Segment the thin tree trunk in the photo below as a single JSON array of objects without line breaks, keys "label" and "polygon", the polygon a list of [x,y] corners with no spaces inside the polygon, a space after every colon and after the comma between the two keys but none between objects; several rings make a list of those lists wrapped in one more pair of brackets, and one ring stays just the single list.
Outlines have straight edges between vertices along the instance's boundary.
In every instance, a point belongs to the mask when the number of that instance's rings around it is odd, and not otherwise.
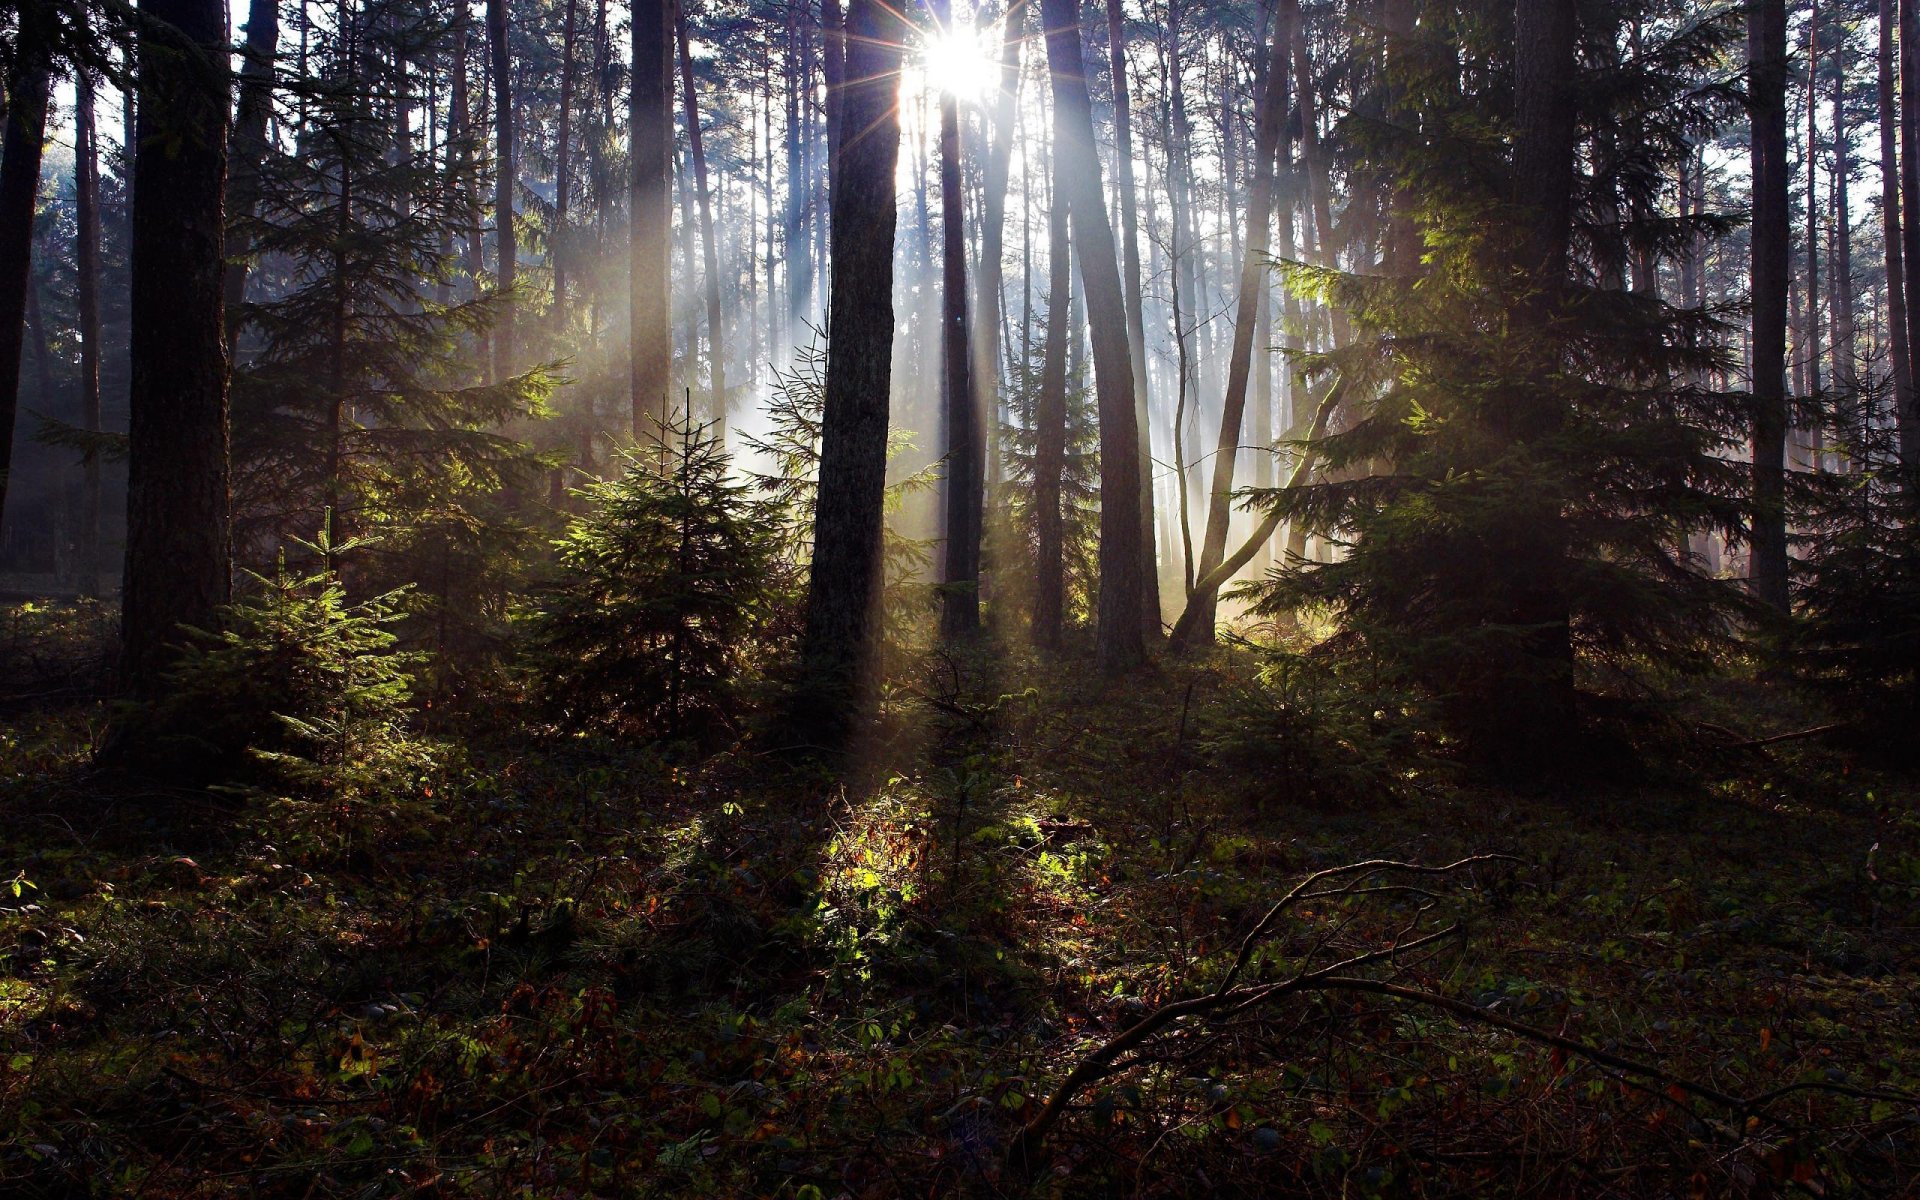
[{"label": "thin tree trunk", "polygon": [[1106,0],[1112,90],[1114,99],[1117,185],[1119,190],[1123,279],[1125,284],[1129,343],[1133,356],[1136,425],[1138,429],[1141,484],[1143,627],[1147,637],[1157,640],[1163,632],[1158,577],[1153,482],[1151,400],[1145,331],[1137,191],[1135,182],[1131,100],[1127,66],[1123,0]]},{"label": "thin tree trunk", "polygon": [[[1078,330],[1072,326],[1070,216],[1062,156],[1053,156],[1053,202],[1049,209],[1049,269],[1046,334],[1038,402],[1034,414],[1035,451],[1032,486],[1036,555],[1032,626],[1032,641],[1042,649],[1059,650],[1064,636],[1064,532],[1061,505],[1066,443],[1069,341],[1078,337]],[[1062,127],[1065,108],[1054,105],[1053,135],[1056,146],[1070,138],[1071,131]]]},{"label": "thin tree trunk", "polygon": [[[1284,8],[1274,30],[1269,59],[1256,109],[1256,130],[1246,245],[1241,269],[1234,332],[1211,490],[1211,502],[1197,574],[1205,576],[1225,557],[1232,511],[1235,470],[1242,433],[1259,307],[1265,288],[1274,196],[1274,165],[1286,116],[1285,103],[1288,53],[1294,36],[1286,21],[1291,14]],[[1191,648],[1212,641],[1217,592],[1193,594],[1176,627],[1175,645]]]},{"label": "thin tree trunk", "polygon": [[727,407],[721,282],[704,143],[700,125],[686,18],[683,5],[675,2],[674,7],[684,105],[700,220],[708,327],[710,381],[710,418],[713,423],[712,435],[724,442]]},{"label": "thin tree trunk", "polygon": [[1006,210],[1020,81],[1021,50],[1027,24],[1028,0],[1011,0],[1004,22],[999,78],[994,98],[991,144],[986,162],[980,230],[980,262],[976,284],[974,358],[972,376],[977,395],[976,406],[985,419],[987,434],[987,462],[993,471],[991,490],[998,493],[1000,459],[999,435],[1005,338],[1004,275]]},{"label": "thin tree trunk", "polygon": [[228,262],[223,290],[229,359],[233,357],[239,334],[251,253],[243,224],[252,219],[260,197],[261,173],[267,148],[267,123],[271,112],[278,33],[278,0],[251,0],[246,29],[247,39],[229,157],[226,251]]},{"label": "thin tree trunk", "polygon": [[633,65],[630,105],[631,152],[630,201],[630,394],[633,434],[637,444],[652,437],[664,467],[672,372],[671,287],[670,261],[673,135],[669,80],[670,38],[666,0],[636,0],[632,11]]},{"label": "thin tree trunk", "polygon": [[496,124],[495,219],[497,245],[497,286],[508,298],[493,334],[494,370],[496,379],[504,381],[511,375],[515,364],[515,312],[518,300],[512,296],[517,280],[517,236],[515,216],[515,194],[517,187],[514,104],[506,0],[487,0],[487,27]]},{"label": "thin tree trunk", "polygon": [[32,238],[51,79],[41,20],[33,15],[40,10],[31,4],[21,12],[22,26],[6,87],[12,103],[4,124],[4,158],[0,162],[0,518],[4,515],[19,388],[32,253]]},{"label": "thin tree trunk", "polygon": [[880,625],[887,437],[894,329],[893,258],[896,212],[895,181],[901,132],[895,94],[902,39],[897,16],[885,0],[850,0],[847,16],[846,83],[839,100],[845,134],[832,187],[831,312],[812,563],[802,656],[803,682],[793,710],[803,737],[836,748],[843,746],[870,704]]},{"label": "thin tree trunk", "polygon": [[1139,513],[1138,431],[1124,300],[1112,229],[1106,213],[1075,0],[1044,0],[1043,12],[1055,104],[1065,107],[1066,142],[1055,147],[1065,172],[1073,242],[1078,258],[1092,331],[1100,446],[1100,525],[1097,660],[1106,671],[1130,670],[1143,660],[1141,566],[1144,561]]},{"label": "thin tree trunk", "polygon": [[1755,0],[1748,16],[1748,53],[1753,165],[1752,264],[1752,537],[1749,576],[1754,594],[1782,614],[1789,604],[1785,508],[1785,454],[1789,405],[1785,394],[1787,309],[1790,270],[1790,211],[1787,151],[1787,71],[1785,0]]},{"label": "thin tree trunk", "polygon": [[[946,540],[943,577],[942,634],[948,637],[964,636],[979,628],[979,593],[984,494],[983,424],[972,381],[967,302],[964,196],[962,186],[958,99],[950,91],[940,96],[940,175],[942,230],[942,333],[943,395],[946,436]],[[950,27],[950,0],[929,0],[934,20],[942,32]]]},{"label": "thin tree trunk", "polygon": [[136,187],[131,244],[128,529],[122,612],[123,680],[134,696],[145,699],[160,693],[186,626],[213,629],[230,594],[227,362],[223,315],[224,231],[222,207],[228,125],[227,25],[220,0],[146,0],[141,9]]},{"label": "thin tree trunk", "polygon": [[1819,64],[1819,4],[1814,0],[1810,10],[1808,33],[1808,76],[1806,96],[1807,136],[1805,146],[1806,183],[1806,243],[1807,251],[1806,330],[1808,397],[1817,400],[1822,392],[1822,324],[1820,308],[1820,229],[1817,184],[1819,142],[1817,128]]},{"label": "thin tree trunk", "polygon": [[[94,80],[91,72],[81,69],[76,76],[76,137],[75,158],[77,310],[80,342],[81,423],[84,430],[92,435],[101,432],[102,416],[100,375],[101,329],[98,298],[100,246],[98,160]],[[80,567],[79,586],[85,596],[101,595],[100,546],[101,470],[97,449],[91,447],[84,453],[80,528],[78,532]]]},{"label": "thin tree trunk", "polygon": [[567,321],[568,261],[572,252],[568,223],[572,178],[572,118],[574,99],[574,53],[578,0],[567,0],[564,19],[561,64],[561,86],[554,205],[554,226],[549,241],[552,264],[554,327],[564,331]]},{"label": "thin tree trunk", "polygon": [[1834,50],[1834,72],[1832,93],[1833,153],[1832,214],[1833,224],[1831,265],[1833,334],[1832,338],[1833,376],[1837,388],[1849,398],[1858,388],[1858,367],[1851,237],[1850,198],[1851,144],[1845,108],[1847,79],[1843,40]]},{"label": "thin tree trunk", "polygon": [[1902,170],[1896,144],[1898,125],[1895,94],[1894,26],[1896,21],[1895,0],[1880,0],[1877,76],[1878,119],[1882,189],[1882,224],[1885,259],[1888,335],[1901,461],[1910,467],[1920,463],[1920,405],[1916,404],[1909,332],[1904,264],[1904,244],[1900,203]]}]

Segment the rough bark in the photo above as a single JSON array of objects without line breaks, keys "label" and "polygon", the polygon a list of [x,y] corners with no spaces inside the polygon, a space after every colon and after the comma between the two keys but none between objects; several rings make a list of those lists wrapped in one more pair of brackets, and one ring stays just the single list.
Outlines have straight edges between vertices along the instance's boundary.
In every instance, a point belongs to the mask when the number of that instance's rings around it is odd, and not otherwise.
[{"label": "rough bark", "polygon": [[[965,199],[962,182],[958,98],[946,92],[940,98],[940,170],[942,245],[941,329],[943,406],[946,437],[944,590],[941,625],[943,636],[966,635],[979,627],[980,557],[984,507],[984,428],[972,382],[965,237]],[[950,26],[950,0],[929,0],[935,22],[942,31]]]},{"label": "rough bark", "polygon": [[632,142],[630,184],[630,393],[633,434],[637,444],[652,440],[662,452],[671,396],[672,346],[670,276],[673,135],[669,81],[670,36],[667,0],[635,0],[632,23],[633,61],[629,116]]},{"label": "rough bark", "polygon": [[676,3],[674,9],[685,117],[689,135],[689,149],[693,170],[703,250],[703,267],[708,324],[710,387],[709,420],[713,422],[712,435],[724,441],[726,413],[725,347],[720,272],[704,141],[701,130],[684,5]]},{"label": "rough bark", "polygon": [[802,658],[803,680],[795,708],[796,726],[816,743],[842,746],[871,702],[882,586],[886,455],[894,325],[893,254],[896,217],[895,180],[900,138],[895,89],[901,57],[899,21],[885,0],[851,0],[847,14],[846,81],[839,99],[845,136],[834,172],[831,223],[831,310],[813,553]]},{"label": "rough bark", "polygon": [[1787,306],[1790,266],[1789,168],[1787,158],[1787,61],[1785,0],[1755,0],[1747,20],[1753,187],[1751,242],[1752,311],[1751,522],[1750,587],[1757,598],[1784,614],[1789,604],[1785,503],[1785,451],[1789,407],[1785,391]]},{"label": "rough bark", "polygon": [[251,248],[243,226],[255,213],[261,193],[261,173],[268,145],[267,122],[271,111],[279,28],[277,0],[252,0],[249,7],[244,57],[230,148],[226,206],[227,225],[224,300],[229,358],[235,351],[241,324],[241,312],[250,268]]},{"label": "rough bark", "polygon": [[224,229],[222,205],[228,125],[227,27],[223,4],[216,0],[146,0],[141,9],[134,200],[131,249],[128,525],[122,612],[123,680],[134,697],[151,698],[162,689],[184,626],[213,628],[230,593],[227,360],[223,315]]},{"label": "rough bark", "polygon": [[1143,661],[1141,565],[1144,561],[1139,513],[1138,432],[1124,302],[1113,235],[1105,206],[1075,0],[1044,0],[1043,13],[1055,105],[1064,106],[1068,138],[1055,148],[1065,172],[1073,244],[1076,248],[1092,333],[1099,432],[1100,525],[1097,660],[1104,671],[1128,670]]}]

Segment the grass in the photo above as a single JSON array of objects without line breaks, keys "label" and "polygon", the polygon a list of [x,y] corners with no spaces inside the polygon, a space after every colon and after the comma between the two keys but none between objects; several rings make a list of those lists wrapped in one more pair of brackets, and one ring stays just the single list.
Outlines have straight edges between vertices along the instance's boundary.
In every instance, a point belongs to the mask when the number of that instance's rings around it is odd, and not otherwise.
[{"label": "grass", "polygon": [[[1494,850],[1521,860],[1438,895],[1468,935],[1399,970],[1400,979],[1744,1094],[1805,1080],[1891,1094],[1916,1087],[1920,813],[1911,779],[1878,774],[1811,741],[1733,754],[1670,738],[1648,770],[1568,791],[1509,792],[1468,781],[1412,720],[1353,682],[1314,681],[1234,648],[1114,686],[1014,654],[958,658],[894,693],[891,728],[850,788],[746,747],[694,765],[638,748],[493,735],[436,741],[401,795],[227,798],[104,792],[83,769],[102,710],[82,697],[0,722],[0,955],[0,1193],[19,1195],[275,1196],[1542,1195],[1910,1195],[1920,1179],[1920,1110],[1912,1102],[1800,1091],[1752,1123],[1476,1025],[1373,998],[1307,998],[1176,1031],[1146,1061],[1098,1082],[1067,1115],[1033,1174],[1007,1170],[1004,1147],[1081,1054],[1160,1003],[1211,988],[1265,905],[1308,870],[1379,855],[1432,863]],[[1375,943],[1411,918],[1394,900],[1303,907],[1254,969],[1279,973],[1321,944]],[[1717,722],[1769,733],[1802,716],[1791,699],[1747,683],[1694,699]]]}]

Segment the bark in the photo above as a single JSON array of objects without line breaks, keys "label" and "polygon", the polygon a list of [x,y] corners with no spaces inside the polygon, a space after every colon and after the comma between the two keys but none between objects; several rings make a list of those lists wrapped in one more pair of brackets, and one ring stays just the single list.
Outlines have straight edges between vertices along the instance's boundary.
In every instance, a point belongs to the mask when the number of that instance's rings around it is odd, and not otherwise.
[{"label": "bark", "polygon": [[841,141],[840,98],[845,81],[846,44],[845,33],[845,17],[841,0],[821,0],[823,35],[823,70],[826,87],[825,118],[827,138],[827,179],[830,197],[835,165]]},{"label": "bark", "polygon": [[1132,357],[1126,332],[1124,299],[1112,230],[1105,206],[1075,0],[1044,0],[1043,13],[1055,105],[1063,106],[1067,139],[1055,148],[1066,176],[1072,240],[1077,252],[1093,338],[1095,385],[1100,433],[1100,524],[1097,659],[1103,671],[1129,670],[1143,661],[1141,565],[1144,561],[1139,513],[1138,429],[1135,417]]},{"label": "bark", "polygon": [[663,456],[670,401],[673,340],[671,326],[670,263],[673,134],[670,101],[668,0],[636,0],[632,24],[633,62],[629,116],[632,142],[630,185],[630,393],[633,434],[637,444],[652,439]]},{"label": "bark", "polygon": [[685,115],[688,130],[703,249],[703,264],[708,325],[710,382],[710,419],[713,423],[712,435],[724,441],[726,412],[725,348],[720,273],[706,158],[700,124],[686,18],[683,5],[675,2],[674,10]]},{"label": "bark", "polygon": [[[100,433],[102,420],[100,380],[101,328],[98,299],[100,246],[98,160],[94,81],[91,73],[81,69],[76,77],[76,135],[75,160],[77,309],[80,344],[81,425],[87,433]],[[79,586],[84,595],[100,596],[100,545],[101,467],[97,449],[89,448],[83,456],[83,484],[78,540],[80,565]]]},{"label": "bark", "polygon": [[1822,324],[1820,308],[1820,229],[1817,184],[1818,162],[1818,132],[1817,127],[1819,64],[1819,7],[1816,0],[1810,11],[1808,39],[1808,77],[1806,95],[1807,136],[1805,146],[1806,186],[1806,242],[1807,256],[1806,329],[1808,397],[1817,399],[1822,391]]},{"label": "bark", "polygon": [[[1250,186],[1248,229],[1240,276],[1234,331],[1211,489],[1211,501],[1197,574],[1206,575],[1224,558],[1232,511],[1236,464],[1242,435],[1260,301],[1265,288],[1274,195],[1274,168],[1287,107],[1285,103],[1288,54],[1293,40],[1287,21],[1292,14],[1284,9],[1275,30],[1257,104],[1253,171]],[[1201,605],[1204,611],[1193,621],[1180,622],[1190,631],[1188,646],[1212,640],[1216,591],[1190,595],[1188,605]]]},{"label": "bark", "polygon": [[847,11],[846,84],[840,95],[844,137],[832,189],[831,310],[813,553],[802,658],[804,679],[795,705],[795,725],[816,743],[842,747],[871,703],[882,591],[886,453],[894,328],[893,255],[896,218],[895,182],[900,136],[895,91],[901,56],[901,28],[886,0],[851,0]]},{"label": "bark", "polygon": [[[1062,176],[1062,159],[1056,154],[1053,161],[1054,201],[1049,210],[1049,270],[1047,324],[1039,398],[1033,418],[1036,438],[1032,495],[1035,517],[1036,564],[1031,635],[1036,646],[1056,651],[1062,644],[1064,619],[1064,535],[1061,505],[1067,419],[1068,343],[1079,335],[1072,322],[1069,210],[1065,198],[1068,183]],[[1064,109],[1054,107],[1054,139],[1057,146],[1070,134],[1060,127]]]},{"label": "bark", "polygon": [[1106,0],[1115,128],[1117,185],[1119,190],[1123,279],[1125,283],[1128,331],[1135,385],[1135,418],[1138,430],[1141,485],[1143,629],[1149,638],[1157,639],[1163,632],[1159,594],[1154,512],[1151,404],[1146,348],[1137,194],[1134,173],[1131,100],[1127,66],[1123,0]]},{"label": "bark", "polygon": [[999,80],[993,107],[991,144],[986,162],[980,228],[981,251],[975,303],[976,329],[972,375],[977,394],[976,405],[985,418],[988,433],[987,462],[995,468],[994,487],[998,490],[999,436],[1005,313],[1003,303],[1006,208],[1020,84],[1021,47],[1026,33],[1028,0],[1012,0],[1004,20]]},{"label": "bark", "polygon": [[1851,144],[1845,109],[1846,72],[1843,41],[1835,50],[1831,100],[1834,150],[1832,193],[1833,230],[1831,263],[1833,380],[1843,395],[1850,395],[1858,389],[1856,322],[1851,238],[1850,199]]},{"label": "bark", "polygon": [[516,300],[512,295],[517,282],[517,236],[514,201],[517,182],[514,103],[509,46],[506,0],[487,0],[486,13],[496,126],[495,217],[497,248],[497,287],[509,297],[493,333],[494,371],[498,381],[510,377],[515,362],[514,335]]},{"label": "bark", "polygon": [[230,149],[226,207],[228,228],[226,239],[227,266],[223,290],[229,359],[233,357],[241,325],[241,312],[250,266],[251,249],[244,225],[253,218],[261,194],[261,173],[268,145],[267,124],[271,110],[278,37],[278,0],[251,0],[246,28],[246,45]]},{"label": "bark", "polygon": [[568,224],[572,178],[572,117],[574,102],[574,53],[578,0],[567,0],[564,19],[561,64],[561,89],[557,135],[558,140],[555,184],[554,225],[550,241],[553,278],[554,325],[561,330],[566,326],[568,280],[567,269],[571,248]]},{"label": "bark", "polygon": [[1747,21],[1753,176],[1751,247],[1752,307],[1752,415],[1751,419],[1752,529],[1749,582],[1757,598],[1784,614],[1789,604],[1785,506],[1785,452],[1789,406],[1785,392],[1787,304],[1790,270],[1790,217],[1787,151],[1787,66],[1785,0],[1755,0]]},{"label": "bark", "polygon": [[224,232],[222,205],[228,125],[227,26],[220,0],[147,0],[142,6],[137,76],[138,120],[131,254],[128,524],[122,612],[123,680],[135,697],[152,698],[161,691],[184,626],[214,629],[230,592],[227,361],[223,316]]},{"label": "bark", "polygon": [[1882,184],[1882,217],[1891,366],[1901,461],[1910,467],[1920,463],[1920,406],[1916,405],[1908,322],[1900,200],[1902,175],[1897,146],[1898,128],[1895,93],[1894,27],[1896,19],[1894,0],[1879,0],[1877,86],[1880,168]]},{"label": "bark", "polygon": [[[942,634],[951,637],[968,634],[979,627],[980,558],[984,505],[984,428],[972,381],[967,302],[964,193],[961,172],[958,98],[948,92],[940,97],[940,177],[942,233],[942,329],[943,397],[947,453],[945,478],[946,536],[943,577]],[[929,0],[934,20],[941,31],[950,27],[950,0]]]},{"label": "bark", "polygon": [[52,74],[38,21],[30,18],[33,6],[24,9],[20,43],[6,83],[11,103],[5,121],[4,158],[0,160],[0,516],[4,516],[19,389],[32,252],[32,236]]}]

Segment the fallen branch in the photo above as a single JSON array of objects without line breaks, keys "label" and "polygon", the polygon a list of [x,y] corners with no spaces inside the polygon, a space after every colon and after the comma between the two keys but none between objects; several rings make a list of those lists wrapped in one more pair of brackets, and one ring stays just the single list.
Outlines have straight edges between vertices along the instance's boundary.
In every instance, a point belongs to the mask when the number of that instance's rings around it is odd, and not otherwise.
[{"label": "fallen branch", "polygon": [[1757,749],[1782,743],[1813,738],[1842,730],[1850,727],[1853,722],[1838,722],[1796,731],[1732,742],[1720,749],[1727,750],[1738,750]]}]

